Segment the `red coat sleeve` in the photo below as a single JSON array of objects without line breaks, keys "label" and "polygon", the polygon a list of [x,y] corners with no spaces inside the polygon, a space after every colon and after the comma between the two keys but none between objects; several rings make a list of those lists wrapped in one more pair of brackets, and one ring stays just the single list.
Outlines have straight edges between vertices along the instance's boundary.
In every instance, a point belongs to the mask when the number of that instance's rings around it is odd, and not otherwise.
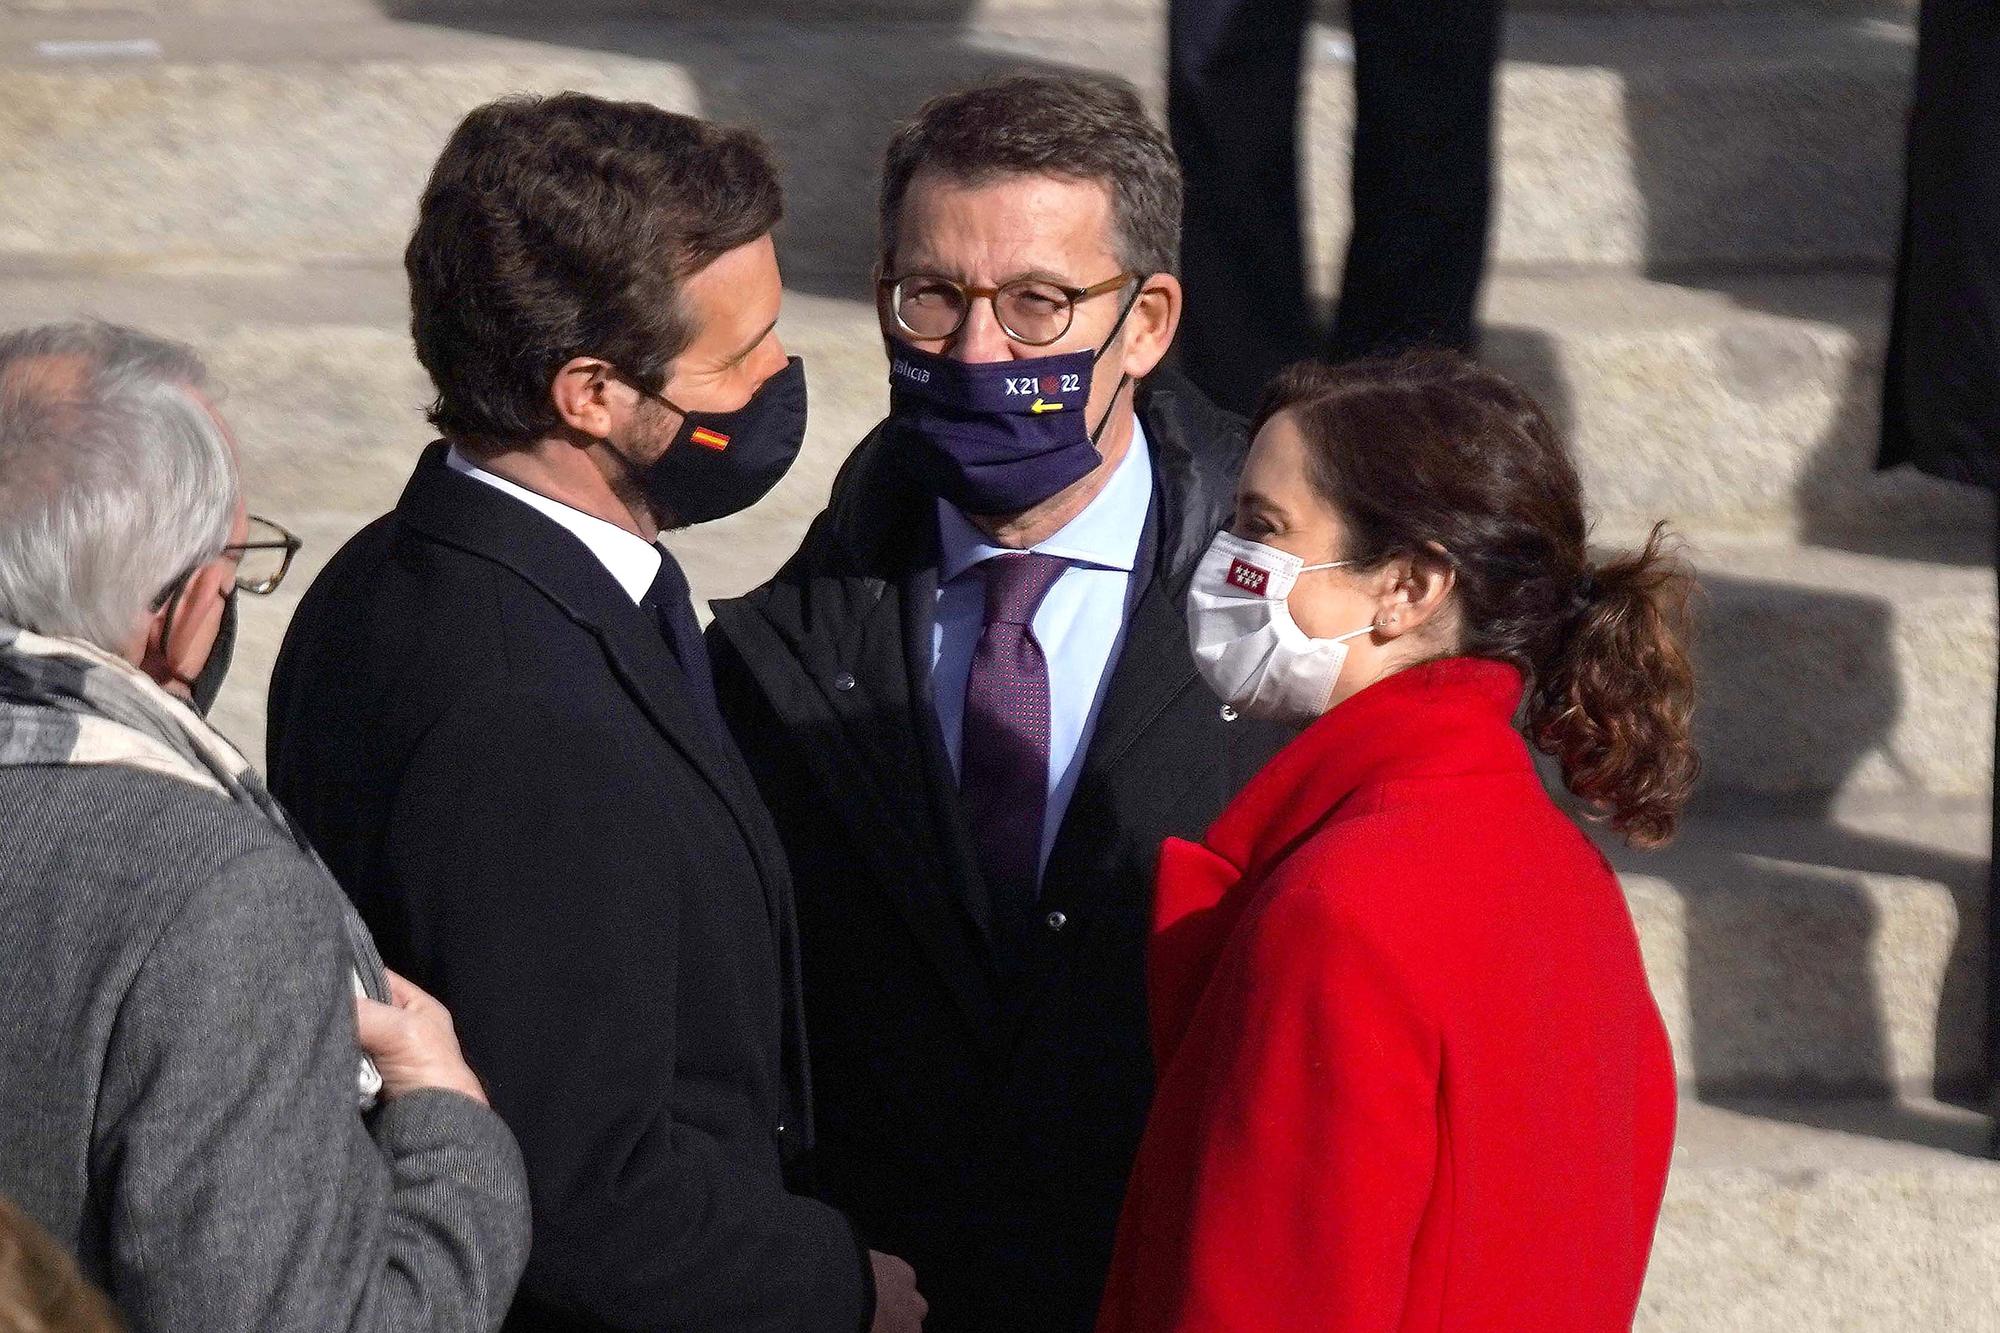
[{"label": "red coat sleeve", "polygon": [[1358,909],[1314,887],[1295,884],[1246,919],[1219,963],[1184,1043],[1166,1072],[1138,1161],[1100,1333],[1217,1333],[1221,1330],[1394,1330],[1401,1320],[1415,1239],[1438,1173],[1440,1041],[1410,970],[1385,932]]}]

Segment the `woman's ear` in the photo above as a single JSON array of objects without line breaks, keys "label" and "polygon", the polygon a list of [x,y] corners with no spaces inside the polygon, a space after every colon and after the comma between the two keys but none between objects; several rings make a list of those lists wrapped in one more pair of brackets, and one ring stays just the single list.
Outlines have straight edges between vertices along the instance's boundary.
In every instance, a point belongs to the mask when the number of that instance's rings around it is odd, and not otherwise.
[{"label": "woman's ear", "polygon": [[1380,637],[1392,640],[1414,632],[1436,621],[1444,609],[1455,586],[1455,571],[1442,548],[1433,548],[1415,555],[1396,558],[1382,568],[1375,629]]},{"label": "woman's ear", "polygon": [[1176,334],[1182,310],[1183,292],[1178,279],[1171,274],[1159,273],[1142,278],[1140,291],[1127,317],[1123,340],[1122,373],[1138,380],[1151,373],[1164,358]]}]

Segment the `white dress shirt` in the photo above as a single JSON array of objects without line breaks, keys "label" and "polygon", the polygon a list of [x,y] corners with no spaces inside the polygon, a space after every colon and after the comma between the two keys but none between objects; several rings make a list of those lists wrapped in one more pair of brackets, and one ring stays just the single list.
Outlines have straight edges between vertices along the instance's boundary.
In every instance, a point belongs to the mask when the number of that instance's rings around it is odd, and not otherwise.
[{"label": "white dress shirt", "polygon": [[645,597],[661,567],[662,553],[656,545],[617,525],[542,495],[478,467],[452,446],[448,450],[445,463],[453,470],[487,484],[549,517],[577,538],[594,555],[636,604]]},{"label": "white dress shirt", "polygon": [[[1130,582],[1152,497],[1153,478],[1148,441],[1135,418],[1131,447],[1098,496],[1061,530],[1029,550],[1062,557],[1070,563],[1039,605],[1031,627],[1048,663],[1050,699],[1050,762],[1040,857],[1044,869],[1078,780],[1106,687],[1123,642]],[[984,624],[984,577],[975,566],[987,558],[1005,554],[951,504],[937,502],[940,545],[939,588],[932,648],[935,710],[955,773],[961,772],[964,699],[972,661]]]}]

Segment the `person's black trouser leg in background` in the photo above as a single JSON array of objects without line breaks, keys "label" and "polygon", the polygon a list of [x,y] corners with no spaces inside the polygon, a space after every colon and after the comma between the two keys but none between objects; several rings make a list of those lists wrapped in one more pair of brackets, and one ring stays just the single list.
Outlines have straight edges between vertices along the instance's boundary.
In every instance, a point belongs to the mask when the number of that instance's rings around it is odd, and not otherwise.
[{"label": "person's black trouser leg in background", "polygon": [[1470,351],[1475,344],[1474,317],[1486,253],[1493,164],[1494,72],[1501,44],[1501,0],[1352,0],[1357,112],[1353,163],[1354,223],[1328,357],[1338,362],[1426,343]]},{"label": "person's black trouser leg in background", "polygon": [[[1354,221],[1329,359],[1343,360],[1427,342],[1469,350],[1486,245],[1491,190],[1494,70],[1500,46],[1501,0],[1352,0],[1357,107],[1353,191]],[[1170,13],[1169,125],[1188,180],[1182,244],[1187,310],[1180,338],[1181,367],[1211,398],[1246,412],[1277,368],[1317,350],[1305,275],[1297,127],[1307,0],[1173,0]]]},{"label": "person's black trouser leg in background", "polygon": [[1182,268],[1187,308],[1178,342],[1182,369],[1206,394],[1229,409],[1247,413],[1271,375],[1289,362],[1312,355],[1316,344],[1306,290],[1297,146],[1297,121],[1307,0],[1172,0],[1169,18],[1168,124],[1186,176]]}]

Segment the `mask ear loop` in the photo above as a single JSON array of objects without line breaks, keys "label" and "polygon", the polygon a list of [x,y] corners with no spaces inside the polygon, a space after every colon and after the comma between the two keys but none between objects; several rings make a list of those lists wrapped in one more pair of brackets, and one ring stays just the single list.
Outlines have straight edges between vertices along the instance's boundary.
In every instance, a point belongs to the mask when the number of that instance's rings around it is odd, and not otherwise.
[{"label": "mask ear loop", "polygon": [[[1143,292],[1144,278],[1134,278],[1137,285],[1121,311],[1113,328],[1093,355],[1092,366],[1096,365],[1114,341],[1119,337],[1130,314]],[[1093,449],[1097,448],[1100,437],[1108,425],[1109,419],[1115,409],[1117,399],[1131,381],[1131,376],[1121,371],[1120,381],[1104,414],[1097,425],[1090,433],[1089,440]]]},{"label": "mask ear loop", "polygon": [[[159,643],[161,658],[172,674],[171,653],[171,638],[177,615],[190,583],[201,567],[197,564],[172,581],[154,602],[154,610],[166,609],[166,616],[162,624]],[[172,682],[192,690],[194,682],[175,673],[170,675]]]}]

